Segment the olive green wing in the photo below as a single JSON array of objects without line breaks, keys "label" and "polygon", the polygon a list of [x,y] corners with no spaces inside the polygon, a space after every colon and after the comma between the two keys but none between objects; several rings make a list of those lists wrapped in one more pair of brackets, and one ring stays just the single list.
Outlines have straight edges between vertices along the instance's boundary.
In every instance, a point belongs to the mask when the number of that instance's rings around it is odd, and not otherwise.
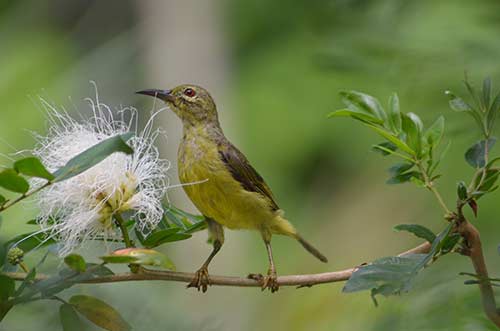
[{"label": "olive green wing", "polygon": [[219,145],[219,153],[222,160],[232,175],[234,179],[241,183],[244,189],[251,192],[258,192],[269,200],[273,210],[278,210],[279,208],[275,200],[271,190],[264,180],[250,164],[246,157],[234,146],[231,143],[227,142],[226,143]]}]

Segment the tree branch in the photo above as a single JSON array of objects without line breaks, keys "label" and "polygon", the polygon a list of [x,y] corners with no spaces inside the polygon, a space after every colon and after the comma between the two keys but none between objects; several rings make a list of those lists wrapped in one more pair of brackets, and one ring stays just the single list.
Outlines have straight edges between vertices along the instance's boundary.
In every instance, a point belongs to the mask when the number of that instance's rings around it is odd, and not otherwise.
[{"label": "tree branch", "polygon": [[478,278],[483,308],[484,311],[488,318],[498,327],[500,327],[500,313],[497,306],[492,286],[489,277],[485,261],[479,232],[473,224],[464,219],[459,225],[457,230],[466,241],[467,247],[465,255],[469,256]]},{"label": "tree branch", "polygon": [[[166,271],[160,271],[142,268],[138,273],[126,273],[104,276],[82,281],[81,284],[109,283],[132,281],[140,281],[155,280],[183,282],[187,283],[191,282],[195,274],[193,273]],[[277,280],[280,286],[293,286],[306,287],[321,284],[345,281],[349,279],[354,271],[360,267],[355,267],[349,269],[315,274],[295,275],[280,276]],[[260,287],[261,285],[257,280],[241,277],[222,276],[210,275],[211,285],[226,286],[249,287]],[[401,256],[409,254],[428,253],[432,245],[426,242],[414,248],[397,255]],[[26,273],[9,272],[3,274],[15,280],[24,280]],[[46,275],[40,274],[35,277],[36,281],[44,280],[50,277]]]}]

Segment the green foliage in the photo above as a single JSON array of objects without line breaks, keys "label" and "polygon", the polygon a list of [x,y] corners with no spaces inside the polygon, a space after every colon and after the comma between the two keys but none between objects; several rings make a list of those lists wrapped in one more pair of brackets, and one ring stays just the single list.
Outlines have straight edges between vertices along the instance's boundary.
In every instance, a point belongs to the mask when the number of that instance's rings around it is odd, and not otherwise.
[{"label": "green foliage", "polygon": [[[90,321],[102,328],[111,331],[126,331],[131,330],[131,327],[115,309],[103,301],[94,297],[83,295],[75,295],[70,298],[69,303],[76,311],[86,317]],[[70,318],[75,321],[74,315]]]},{"label": "green foliage", "polygon": [[343,288],[343,292],[347,293],[367,290],[371,290],[371,296],[377,306],[376,295],[380,294],[385,296],[396,295],[409,290],[413,284],[418,273],[437,257],[445,254],[451,251],[449,240],[452,223],[451,223],[436,237],[432,232],[422,226],[416,225],[401,225],[397,226],[397,230],[405,230],[413,233],[417,236],[427,240],[435,236],[430,250],[428,254],[410,254],[398,257],[387,257],[379,259],[367,265],[359,267],[352,275]]},{"label": "green foliage", "polygon": [[354,272],[344,287],[343,292],[348,293],[366,290],[371,290],[375,305],[377,305],[375,298],[376,294],[381,294],[385,296],[394,295],[409,290],[413,280],[420,268],[421,263],[425,258],[425,254],[416,254],[403,257],[387,257],[378,259],[367,265],[361,267]]},{"label": "green foliage", "polygon": [[151,233],[148,237],[144,239],[142,243],[145,246],[143,247],[152,248],[156,247],[165,243],[186,239],[191,237],[191,235],[184,233],[180,233],[181,229],[179,228],[168,228],[170,229],[161,230]]},{"label": "green foliage", "polygon": [[0,172],[0,186],[10,191],[23,194],[29,190],[29,183],[13,169],[6,169]]},{"label": "green foliage", "polygon": [[483,82],[483,86],[479,94],[466,79],[465,84],[472,100],[470,104],[460,97],[448,91],[450,107],[456,111],[470,114],[484,138],[465,151],[465,161],[474,168],[475,172],[469,186],[463,180],[457,184],[457,211],[451,213],[434,185],[434,180],[440,176],[433,174],[441,160],[446,149],[436,156],[436,150],[443,138],[445,122],[441,115],[427,130],[417,114],[411,113],[402,114],[399,109],[399,101],[395,93],[389,100],[389,110],[387,114],[375,98],[356,92],[342,92],[341,96],[348,109],[332,112],[329,117],[347,116],[359,121],[387,140],[372,147],[384,155],[393,155],[405,161],[389,167],[390,178],[386,183],[395,184],[411,181],[426,187],[433,193],[446,213],[445,217],[449,224],[437,237],[430,229],[418,224],[400,224],[394,228],[399,231],[407,231],[432,244],[429,253],[379,259],[355,271],[344,287],[344,292],[352,292],[370,289],[373,300],[377,304],[375,296],[381,294],[385,296],[398,294],[409,290],[419,272],[439,257],[454,251],[461,241],[461,235],[454,230],[455,222],[463,221],[462,207],[468,204],[476,215],[478,210],[477,199],[497,188],[496,183],[500,175],[500,169],[493,166],[500,158],[489,159],[496,140],[491,135],[500,105],[500,93],[492,99],[491,80],[487,78]]},{"label": "green foliage", "polygon": [[65,303],[60,306],[59,311],[60,318],[63,331],[85,330],[86,326],[80,318],[78,314],[72,304]]},{"label": "green foliage", "polygon": [[355,91],[341,91],[342,100],[349,108],[335,111],[330,113],[329,117],[350,117],[363,123],[387,141],[374,146],[374,150],[380,151],[384,155],[393,155],[407,161],[403,164],[397,164],[389,169],[391,176],[386,183],[397,184],[412,181],[420,185],[427,185],[429,181],[438,178],[433,174],[440,160],[435,158],[435,153],[443,137],[445,124],[444,117],[438,117],[434,123],[426,129],[419,116],[411,112],[405,114],[400,111],[398,95],[394,94],[389,98],[387,113],[374,97]]},{"label": "green foliage", "polygon": [[138,229],[135,229],[135,236],[144,247],[149,248],[153,248],[166,243],[184,240],[191,238],[192,234],[198,231],[205,229],[207,225],[203,216],[199,215],[194,215],[181,210],[173,206],[169,205],[164,207],[164,216],[155,230],[150,233],[147,237],[144,237]]},{"label": "green foliage", "polygon": [[77,272],[85,272],[86,270],[86,263],[82,256],[81,256],[77,254],[69,254],[71,255],[67,255],[64,259],[65,264],[71,269]]},{"label": "green foliage", "polygon": [[490,139],[480,141],[476,143],[467,150],[465,154],[465,158],[468,164],[475,168],[483,168],[486,164],[486,156],[488,153],[488,151],[491,151],[496,141],[496,138],[488,138]]},{"label": "green foliage", "polygon": [[464,112],[470,115],[474,120],[484,137],[488,140],[491,136],[500,107],[500,92],[493,99],[492,96],[491,78],[484,79],[481,91],[477,92],[476,90],[466,78],[464,82],[472,102],[468,103],[461,98],[450,91],[445,91],[449,98],[450,107],[454,110],[460,112]]},{"label": "green foliage", "polygon": [[467,188],[465,182],[462,181],[458,183],[457,188],[457,195],[460,200],[465,201],[468,199],[468,195]]},{"label": "green foliage", "polygon": [[13,247],[17,247],[21,249],[26,253],[31,251],[36,248],[39,248],[50,245],[55,243],[54,239],[50,238],[44,233],[38,233],[38,231],[28,233],[19,235],[5,242],[4,246],[7,250]]},{"label": "green foliage", "polygon": [[34,157],[29,157],[16,161],[14,164],[14,169],[19,173],[31,177],[36,177],[46,179],[50,181],[54,179],[54,175],[49,172],[38,158]]},{"label": "green foliage", "polygon": [[65,166],[57,170],[54,174],[55,177],[54,182],[63,181],[78,175],[97,164],[115,152],[122,152],[126,154],[132,154],[133,152],[132,148],[125,142],[133,136],[133,132],[106,139],[71,159]]},{"label": "green foliage", "polygon": [[0,275],[0,302],[4,302],[8,300],[11,296],[12,297],[15,292],[15,285],[14,280],[6,276],[2,275]]},{"label": "green foliage", "polygon": [[400,224],[394,227],[394,229],[398,231],[407,231],[411,233],[420,238],[424,239],[432,244],[437,236],[429,229],[422,225],[416,224]]}]

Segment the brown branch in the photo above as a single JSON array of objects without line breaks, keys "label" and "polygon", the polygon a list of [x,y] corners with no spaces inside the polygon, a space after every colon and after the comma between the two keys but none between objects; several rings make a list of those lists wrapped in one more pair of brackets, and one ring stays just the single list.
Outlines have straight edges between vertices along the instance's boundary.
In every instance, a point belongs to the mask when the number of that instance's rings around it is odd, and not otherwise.
[{"label": "brown branch", "polygon": [[[185,282],[190,283],[195,275],[193,273],[166,271],[159,271],[147,269],[143,269],[137,273],[127,273],[104,276],[82,281],[83,284],[107,283],[134,281],[140,281],[155,280]],[[296,286],[305,287],[320,284],[347,281],[358,267],[337,271],[314,274],[280,276],[278,280],[279,285],[284,286]],[[226,286],[253,287],[260,287],[261,285],[257,280],[240,277],[222,276],[210,275],[211,285]],[[430,243],[424,243],[414,248],[397,255],[401,256],[409,254],[428,253],[431,247]],[[2,273],[15,280],[22,280],[26,277],[25,273],[12,273]],[[37,281],[47,279],[49,276],[41,274],[36,276]]]},{"label": "brown branch", "polygon": [[[478,230],[468,221],[464,220],[459,225],[456,231],[463,236],[467,244],[465,255],[469,256],[480,281],[479,286],[482,299],[483,308],[488,318],[496,325],[500,328],[500,314],[496,307],[496,303],[492,287],[489,278],[485,262]],[[124,273],[104,276],[82,281],[81,284],[111,283],[119,282],[159,280],[162,281],[172,281],[188,283],[192,280],[195,275],[194,273],[167,271],[160,271],[142,268],[140,272],[136,273]],[[279,276],[277,281],[280,286],[291,286],[306,287],[321,284],[347,281],[352,275],[360,266],[343,270],[313,274]],[[247,287],[259,287],[262,285],[256,280],[242,277],[210,275],[211,285],[224,286]],[[429,252],[431,248],[431,244],[427,242],[397,255],[402,256],[410,254],[424,254]],[[6,272],[2,274],[16,280],[23,281],[27,274],[18,272]],[[37,281],[48,279],[49,275],[38,274],[34,280]]]},{"label": "brown branch", "polygon": [[476,273],[478,277],[483,309],[488,318],[498,327],[500,327],[500,313],[497,306],[492,286],[489,277],[483,253],[481,240],[479,232],[475,226],[463,218],[462,221],[459,225],[457,230],[465,240],[467,245],[465,255],[469,256]]}]

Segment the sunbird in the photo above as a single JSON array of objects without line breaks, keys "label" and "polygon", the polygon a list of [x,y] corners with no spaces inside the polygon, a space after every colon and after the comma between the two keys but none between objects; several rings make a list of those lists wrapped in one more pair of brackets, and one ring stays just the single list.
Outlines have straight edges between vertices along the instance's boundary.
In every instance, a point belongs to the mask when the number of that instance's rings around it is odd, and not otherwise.
[{"label": "sunbird", "polygon": [[268,185],[246,158],[225,136],[219,122],[215,102],[209,93],[202,87],[190,84],[178,86],[170,90],[154,89],[143,90],[136,93],[155,97],[165,102],[168,106],[180,119],[183,125],[183,136],[178,151],[178,171],[180,180],[187,195],[207,221],[209,234],[213,243],[213,250],[188,286],[205,292],[210,282],[208,267],[213,258],[220,250],[224,242],[224,227],[231,229],[252,229],[260,232],[267,250],[269,265],[267,276],[255,275],[248,276],[261,281],[263,291],[266,288],[274,292],[278,290],[277,275],[272,253],[271,238],[273,234],[285,235],[297,239],[307,251],[323,262],[327,262],[327,258],[300,236],[294,226],[284,217],[284,213],[279,207]]}]

